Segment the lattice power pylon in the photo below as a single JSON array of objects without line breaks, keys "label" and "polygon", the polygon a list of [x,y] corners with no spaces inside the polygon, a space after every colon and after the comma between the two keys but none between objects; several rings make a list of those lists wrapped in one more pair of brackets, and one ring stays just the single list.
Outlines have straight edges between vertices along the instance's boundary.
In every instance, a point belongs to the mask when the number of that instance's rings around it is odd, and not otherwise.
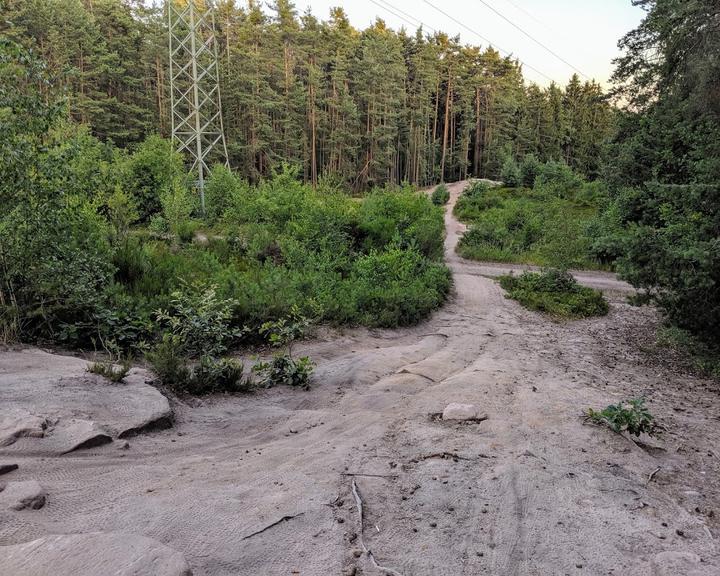
[{"label": "lattice power pylon", "polygon": [[213,7],[210,0],[167,0],[168,21],[172,140],[178,151],[186,155],[191,160],[191,171],[198,176],[197,185],[200,195],[202,212],[205,213],[204,183],[211,164],[218,162],[228,165],[228,156],[223,127],[217,52],[215,37]]}]

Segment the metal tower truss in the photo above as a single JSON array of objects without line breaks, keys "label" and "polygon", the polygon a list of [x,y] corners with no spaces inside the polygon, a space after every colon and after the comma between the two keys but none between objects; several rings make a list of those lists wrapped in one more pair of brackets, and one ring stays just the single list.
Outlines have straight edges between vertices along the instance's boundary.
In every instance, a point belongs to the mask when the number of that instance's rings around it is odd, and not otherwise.
[{"label": "metal tower truss", "polygon": [[198,175],[197,185],[200,195],[202,212],[205,212],[204,183],[211,164],[221,162],[228,166],[228,156],[223,127],[217,52],[215,37],[213,8],[210,0],[167,0],[168,21],[172,140],[177,150],[187,156],[191,162],[191,171]]}]

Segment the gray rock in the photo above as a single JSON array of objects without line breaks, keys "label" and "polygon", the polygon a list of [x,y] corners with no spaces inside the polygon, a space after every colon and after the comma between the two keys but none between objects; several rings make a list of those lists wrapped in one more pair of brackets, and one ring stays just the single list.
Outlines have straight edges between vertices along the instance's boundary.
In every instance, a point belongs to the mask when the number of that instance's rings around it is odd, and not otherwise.
[{"label": "gray rock", "polygon": [[[134,367],[125,378],[123,385],[111,385],[105,378],[87,373],[87,361],[79,358],[51,354],[33,348],[20,351],[5,351],[0,356],[0,445],[17,442],[19,448],[29,450],[38,455],[49,454],[54,455],[107,442],[109,438],[128,437],[148,430],[172,425],[173,415],[168,399],[156,388],[148,384],[150,373]],[[26,440],[22,436],[45,437],[42,441]]]},{"label": "gray rock", "polygon": [[61,421],[55,426],[52,435],[47,438],[56,447],[57,451],[64,454],[81,449],[95,447],[112,442],[112,438],[106,430],[94,422],[89,420],[85,420],[74,419],[66,422]]},{"label": "gray rock", "polygon": [[47,421],[45,417],[36,415],[29,412],[24,408],[10,406],[0,409],[0,447],[8,446],[14,443],[18,438],[25,437],[34,437],[38,438],[43,437],[47,425]]},{"label": "gray rock", "polygon": [[9,482],[0,492],[0,508],[11,509],[17,511],[27,509],[38,510],[44,506],[46,499],[46,495],[45,491],[37,481],[33,480],[25,481]]},{"label": "gray rock", "polygon": [[0,573],[16,576],[98,576],[102,575],[125,576],[192,576],[192,572],[181,553],[152,539],[137,535],[117,533],[98,533],[51,535],[29,542],[0,548]]},{"label": "gray rock", "polygon": [[443,420],[463,421],[479,421],[487,419],[487,415],[481,412],[475,405],[469,404],[452,403],[447,405],[443,412],[442,417]]}]

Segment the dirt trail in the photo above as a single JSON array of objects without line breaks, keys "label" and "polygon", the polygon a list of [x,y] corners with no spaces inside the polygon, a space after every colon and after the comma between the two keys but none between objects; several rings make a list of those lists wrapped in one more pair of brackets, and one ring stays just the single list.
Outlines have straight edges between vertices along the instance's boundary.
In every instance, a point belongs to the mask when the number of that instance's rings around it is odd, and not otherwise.
[{"label": "dirt trail", "polygon": [[[629,289],[610,275],[593,273],[580,279],[611,290],[612,312],[604,318],[558,325],[509,301],[489,275],[487,265],[463,261],[453,251],[463,227],[450,214],[463,184],[454,184],[447,212],[446,258],[456,281],[452,300],[421,327],[392,331],[352,330],[328,333],[299,347],[318,362],[313,390],[270,389],[247,397],[208,399],[176,404],[177,423],[173,429],[131,439],[128,451],[111,445],[46,459],[11,451],[23,477],[40,479],[50,495],[44,509],[23,515],[0,513],[0,545],[21,542],[50,533],[117,531],[150,536],[183,553],[196,576],[383,574],[361,550],[358,518],[351,486],[354,477],[365,511],[362,538],[377,563],[405,576],[524,575],[710,576],[720,574],[716,537],[720,534],[720,412],[716,387],[685,373],[651,352],[656,312],[627,306],[621,294]],[[668,431],[662,439],[642,448],[610,431],[582,424],[581,410],[644,394]],[[486,422],[448,425],[433,416],[451,402],[474,403],[489,415]]]}]

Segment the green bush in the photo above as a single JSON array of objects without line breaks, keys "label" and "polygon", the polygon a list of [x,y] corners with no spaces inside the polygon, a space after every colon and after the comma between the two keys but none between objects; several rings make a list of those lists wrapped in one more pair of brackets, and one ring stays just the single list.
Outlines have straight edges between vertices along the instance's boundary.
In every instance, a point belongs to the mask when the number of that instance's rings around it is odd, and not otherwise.
[{"label": "green bush", "polygon": [[521,185],[527,188],[534,188],[535,180],[542,166],[540,162],[534,154],[526,154],[520,166],[520,173]]},{"label": "green bush", "polygon": [[432,203],[437,206],[441,206],[447,204],[450,198],[449,190],[445,184],[439,184],[434,190],[431,196]]},{"label": "green bush", "polygon": [[522,183],[522,176],[520,168],[515,160],[510,156],[508,156],[503,163],[500,176],[505,186],[513,188],[520,186]]},{"label": "green bush", "polygon": [[259,362],[253,367],[253,371],[262,377],[259,384],[268,387],[279,385],[284,385],[309,389],[310,379],[313,369],[313,364],[309,357],[301,357],[297,359],[292,358],[289,354],[279,354],[274,356],[270,362]]},{"label": "green bush", "polygon": [[560,318],[582,318],[607,314],[609,310],[608,304],[601,292],[580,285],[571,274],[565,271],[550,269],[539,273],[531,272],[525,272],[519,276],[509,275],[500,277],[500,284],[507,292],[508,297],[516,300],[529,309],[539,311]]},{"label": "green bush", "polygon": [[[599,208],[607,202],[600,192],[594,196],[596,204],[587,205],[575,199],[576,193],[568,193],[569,198],[558,197],[540,188],[532,190],[523,189],[491,188],[479,191],[469,186],[455,205],[455,216],[471,224],[458,244],[457,251],[463,257],[476,260],[524,263],[569,268],[594,268],[608,266],[612,263],[595,258],[593,234],[599,230],[597,224]],[[590,189],[602,191],[602,187],[590,186]]]},{"label": "green bush", "polygon": [[150,217],[161,210],[161,197],[176,186],[177,181],[185,178],[185,168],[182,156],[174,150],[171,142],[153,134],[140,144],[135,151],[128,159],[123,169],[123,189],[133,194],[137,205],[140,219],[144,222],[149,221]]},{"label": "green bush", "polygon": [[243,377],[244,365],[237,360],[225,358],[218,358],[205,354],[201,356],[196,364],[191,366],[188,361],[186,354],[187,345],[183,342],[182,338],[172,334],[166,333],[159,344],[147,354],[147,359],[162,384],[179,394],[203,395],[217,393],[238,393],[247,392],[252,389],[252,381]]},{"label": "green bush", "polygon": [[637,437],[644,433],[653,436],[657,435],[661,429],[645,405],[645,400],[641,398],[622,402],[616,405],[610,405],[599,412],[589,408],[586,413],[586,418],[597,424],[604,424],[620,435],[624,430]]},{"label": "green bush", "polygon": [[158,323],[166,329],[174,338],[174,342],[181,347],[182,352],[187,355],[217,356],[225,352],[233,341],[240,337],[241,331],[231,327],[235,302],[229,299],[220,299],[217,295],[217,287],[213,285],[208,286],[198,283],[191,285],[184,285],[182,291],[172,292],[169,310],[159,310],[156,315]]},{"label": "green bush", "polygon": [[539,170],[534,182],[534,186],[535,190],[541,191],[548,195],[570,200],[574,200],[576,196],[583,186],[583,179],[577,174],[565,163],[552,161],[540,166]]},{"label": "green bush", "polygon": [[242,193],[247,184],[238,178],[238,176],[223,165],[216,165],[212,169],[205,186],[205,213],[204,217],[207,222],[211,224],[216,223],[230,206],[234,197]]},{"label": "green bush", "polygon": [[382,252],[373,252],[358,259],[352,273],[351,303],[360,322],[367,326],[390,327],[415,324],[426,317],[444,301],[450,288],[451,280],[449,272],[445,266],[424,260],[418,251],[394,247]]},{"label": "green bush", "polygon": [[716,185],[666,185],[654,183],[638,189],[622,189],[616,197],[620,220],[624,228],[623,252],[617,266],[624,278],[649,295],[662,309],[671,323],[690,332],[712,347],[720,340],[720,188]]}]

